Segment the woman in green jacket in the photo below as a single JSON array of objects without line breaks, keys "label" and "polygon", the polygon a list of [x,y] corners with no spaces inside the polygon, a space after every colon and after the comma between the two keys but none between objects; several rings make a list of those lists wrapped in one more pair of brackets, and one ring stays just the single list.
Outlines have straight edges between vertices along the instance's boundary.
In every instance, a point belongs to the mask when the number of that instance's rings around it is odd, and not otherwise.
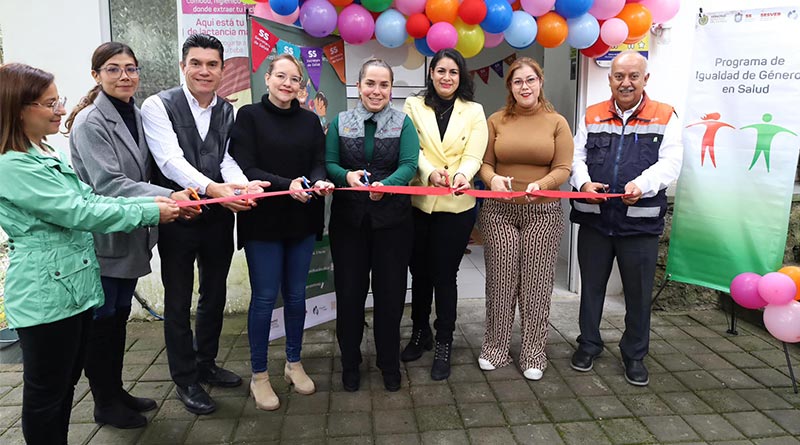
[{"label": "woman in green jacket", "polygon": [[176,203],[168,198],[110,198],[93,194],[90,188],[80,181],[70,166],[44,140],[47,135],[57,133],[64,113],[65,99],[59,96],[52,74],[26,65],[13,63],[0,67],[0,225],[9,237],[9,265],[5,287],[5,303],[9,326],[18,330],[23,354],[23,380],[22,429],[27,444],[66,444],[74,387],[81,373],[87,332],[94,308],[102,305],[104,300],[91,232],[127,231],[174,220],[180,213]]}]

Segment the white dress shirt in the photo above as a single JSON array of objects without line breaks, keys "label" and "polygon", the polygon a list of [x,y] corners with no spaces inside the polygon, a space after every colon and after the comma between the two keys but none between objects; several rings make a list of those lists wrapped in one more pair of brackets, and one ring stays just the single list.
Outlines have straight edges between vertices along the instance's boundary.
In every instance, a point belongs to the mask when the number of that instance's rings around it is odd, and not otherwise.
[{"label": "white dress shirt", "polygon": [[[206,188],[212,181],[187,161],[181,148],[162,100],[156,94],[145,100],[141,108],[143,126],[148,146],[158,167],[165,176],[185,189],[191,187],[197,189],[199,194],[206,195]],[[200,136],[203,141],[208,133],[213,108],[216,104],[218,99],[216,94],[208,108],[202,108],[197,100],[184,84],[182,89],[186,97]],[[223,180],[230,183],[247,184],[248,180],[234,159],[228,154],[226,141],[226,148],[220,167]]]},{"label": "white dress shirt", "polygon": [[[655,196],[661,189],[665,189],[678,178],[681,169],[683,152],[682,139],[682,131],[679,120],[676,116],[672,116],[667,125],[659,151],[658,161],[644,171],[632,181],[642,192],[641,198],[649,198]],[[570,184],[578,190],[587,182],[592,182],[586,163],[586,150],[587,130],[585,122],[585,116],[581,116],[576,134],[574,138],[574,154]],[[626,123],[641,102],[641,98],[639,104],[624,112],[615,104],[616,110],[619,117]]]}]

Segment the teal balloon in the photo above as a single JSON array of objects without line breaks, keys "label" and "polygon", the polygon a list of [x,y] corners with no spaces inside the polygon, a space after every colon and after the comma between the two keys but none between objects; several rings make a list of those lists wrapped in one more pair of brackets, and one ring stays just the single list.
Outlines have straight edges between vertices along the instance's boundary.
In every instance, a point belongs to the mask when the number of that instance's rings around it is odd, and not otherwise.
[{"label": "teal balloon", "polygon": [[406,29],[406,19],[404,15],[395,9],[388,9],[377,18],[375,25],[375,36],[377,41],[386,48],[396,48],[402,46],[408,37]]},{"label": "teal balloon", "polygon": [[571,47],[578,49],[585,49],[591,47],[598,39],[600,31],[600,27],[596,18],[590,14],[587,13],[575,18],[567,19],[568,29],[568,35],[566,41]]},{"label": "teal balloon", "polygon": [[381,12],[387,10],[391,6],[392,0],[362,0],[361,3],[363,7],[370,11],[375,12]]},{"label": "teal balloon", "polygon": [[504,37],[509,45],[517,49],[522,49],[531,45],[534,41],[538,31],[538,27],[534,18],[528,13],[524,11],[514,11],[512,17],[511,23],[504,32]]}]

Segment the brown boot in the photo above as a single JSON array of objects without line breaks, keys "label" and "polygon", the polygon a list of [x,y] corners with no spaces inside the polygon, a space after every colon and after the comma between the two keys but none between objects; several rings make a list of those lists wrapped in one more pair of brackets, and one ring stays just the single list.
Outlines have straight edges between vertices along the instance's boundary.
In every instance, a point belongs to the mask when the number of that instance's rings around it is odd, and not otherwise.
[{"label": "brown boot", "polygon": [[301,362],[290,363],[287,360],[284,371],[284,378],[287,383],[293,384],[296,392],[300,394],[308,395],[315,393],[315,385],[305,372]]},{"label": "brown boot", "polygon": [[270,411],[278,409],[280,405],[280,402],[271,385],[269,379],[269,375],[267,371],[259,373],[253,373],[250,385],[250,391],[254,399],[258,409]]}]

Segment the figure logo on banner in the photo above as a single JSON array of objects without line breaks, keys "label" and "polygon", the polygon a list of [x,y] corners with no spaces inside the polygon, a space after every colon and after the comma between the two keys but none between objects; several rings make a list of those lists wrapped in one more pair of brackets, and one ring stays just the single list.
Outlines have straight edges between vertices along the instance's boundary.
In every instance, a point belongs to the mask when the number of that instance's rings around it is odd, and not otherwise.
[{"label": "figure logo on banner", "polygon": [[687,128],[699,125],[704,125],[706,130],[702,138],[701,146],[701,161],[700,165],[703,166],[707,151],[715,169],[716,166],[714,147],[714,143],[717,131],[722,128],[727,127],[735,129],[735,127],[727,123],[719,121],[721,114],[717,112],[713,112],[701,116],[701,121],[685,126]]},{"label": "figure logo on banner", "polygon": [[763,152],[767,171],[770,172],[770,152],[772,141],[777,134],[785,132],[797,136],[797,134],[785,128],[773,124],[769,124],[772,120],[772,115],[766,112],[762,117],[763,123],[749,125],[741,127],[741,129],[747,129],[752,128],[757,130],[757,140],[753,158],[750,166],[748,170],[752,170],[760,156]]}]

